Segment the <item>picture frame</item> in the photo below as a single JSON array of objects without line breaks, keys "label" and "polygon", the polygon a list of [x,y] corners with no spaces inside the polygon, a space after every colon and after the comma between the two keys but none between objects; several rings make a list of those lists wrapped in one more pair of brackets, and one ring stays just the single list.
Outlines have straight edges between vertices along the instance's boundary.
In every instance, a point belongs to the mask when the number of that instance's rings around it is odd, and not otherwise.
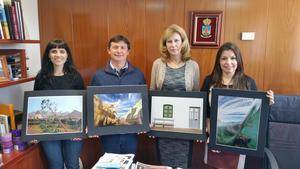
[{"label": "picture frame", "polygon": [[2,57],[0,54],[0,83],[3,82],[11,80],[9,78],[9,72],[7,64],[6,56],[3,55]]},{"label": "picture frame", "polygon": [[150,130],[149,123],[149,119],[148,94],[146,85],[116,85],[112,86],[87,86],[87,100],[88,122],[88,135],[92,136],[95,135],[103,135],[124,134],[131,133],[146,132]]},{"label": "picture frame", "polygon": [[85,130],[86,126],[86,94],[85,90],[42,90],[38,91],[24,91],[24,106],[22,122],[22,132],[21,139],[25,141],[34,140],[39,140],[43,141],[48,140],[63,140],[75,138],[85,138],[86,136]]},{"label": "picture frame", "polygon": [[206,119],[207,97],[207,92],[194,92],[172,91],[150,91],[149,96],[151,104],[150,112],[151,112],[150,118],[150,122],[151,130],[149,133],[149,135],[157,137],[162,137],[179,139],[200,140],[206,140]]},{"label": "picture frame", "polygon": [[264,149],[266,142],[266,137],[268,120],[269,110],[270,112],[269,100],[266,95],[266,92],[225,89],[212,88],[211,114],[210,137],[209,147],[215,150],[228,151],[241,154],[262,157],[264,153]]},{"label": "picture frame", "polygon": [[218,48],[220,45],[221,38],[222,18],[223,12],[221,11],[191,11],[190,14],[190,38],[189,36],[191,47],[194,48]]}]

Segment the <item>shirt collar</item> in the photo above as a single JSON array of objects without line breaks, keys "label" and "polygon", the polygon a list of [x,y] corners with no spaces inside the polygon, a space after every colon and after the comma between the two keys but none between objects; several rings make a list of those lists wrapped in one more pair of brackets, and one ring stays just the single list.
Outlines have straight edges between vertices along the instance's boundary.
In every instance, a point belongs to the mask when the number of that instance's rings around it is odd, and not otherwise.
[{"label": "shirt collar", "polygon": [[113,65],[111,62],[112,61],[109,62],[110,66],[115,73],[119,76],[120,76],[128,69],[129,65],[127,61],[126,62],[124,66],[124,67],[119,70],[115,67]]}]

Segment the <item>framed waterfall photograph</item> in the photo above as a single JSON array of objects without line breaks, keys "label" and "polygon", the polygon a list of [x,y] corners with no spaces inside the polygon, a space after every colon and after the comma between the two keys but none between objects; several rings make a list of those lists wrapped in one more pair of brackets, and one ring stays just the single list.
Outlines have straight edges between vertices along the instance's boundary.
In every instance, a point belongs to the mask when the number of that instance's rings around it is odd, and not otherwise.
[{"label": "framed waterfall photograph", "polygon": [[117,134],[134,133],[150,131],[149,130],[148,96],[147,85],[116,85],[114,86],[89,86],[87,89],[87,100],[88,122],[88,135],[108,135]]},{"label": "framed waterfall photograph", "polygon": [[222,18],[222,11],[194,11],[190,12],[191,19],[190,20],[190,38],[189,36],[191,47],[196,48],[218,48],[220,45],[221,38]]},{"label": "framed waterfall photograph", "polygon": [[151,118],[150,122],[151,130],[149,134],[150,135],[158,137],[176,138],[181,139],[202,140],[206,140],[205,122],[206,116],[207,96],[207,92],[186,92],[164,91],[150,91],[149,96],[151,104],[150,114]]},{"label": "framed waterfall photograph", "polygon": [[266,96],[266,92],[240,90],[224,89],[212,89],[211,113],[210,134],[210,138],[209,147],[215,150],[228,151],[236,153],[254,156],[258,156],[262,157],[264,153],[264,149],[266,142],[266,137],[268,118],[270,108],[269,104],[269,100]]},{"label": "framed waterfall photograph", "polygon": [[85,96],[85,90],[42,90],[40,91],[25,91],[24,96],[24,111],[22,122],[22,140],[26,141],[33,140],[62,140],[76,138],[82,138],[86,136],[85,129],[86,125]]}]

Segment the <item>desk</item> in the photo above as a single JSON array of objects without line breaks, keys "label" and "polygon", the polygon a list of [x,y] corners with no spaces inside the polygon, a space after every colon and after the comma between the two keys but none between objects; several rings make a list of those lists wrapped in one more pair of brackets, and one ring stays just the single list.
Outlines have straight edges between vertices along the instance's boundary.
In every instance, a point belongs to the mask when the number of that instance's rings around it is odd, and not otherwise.
[{"label": "desk", "polygon": [[22,151],[18,151],[14,150],[12,153],[8,154],[3,154],[3,161],[4,165],[0,168],[3,169],[47,169],[46,163],[47,164],[45,159],[41,148],[39,144],[28,146],[26,150]]}]

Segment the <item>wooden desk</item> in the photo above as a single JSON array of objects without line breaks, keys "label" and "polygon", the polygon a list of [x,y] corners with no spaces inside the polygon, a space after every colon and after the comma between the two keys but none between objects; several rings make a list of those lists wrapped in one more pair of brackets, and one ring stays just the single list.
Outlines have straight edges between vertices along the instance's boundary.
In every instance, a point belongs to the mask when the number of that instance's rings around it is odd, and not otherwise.
[{"label": "wooden desk", "polygon": [[39,144],[28,146],[26,150],[22,151],[18,151],[14,150],[12,153],[8,154],[3,154],[2,156],[4,165],[0,168],[3,169],[47,169],[47,164],[45,159],[41,148]]}]

